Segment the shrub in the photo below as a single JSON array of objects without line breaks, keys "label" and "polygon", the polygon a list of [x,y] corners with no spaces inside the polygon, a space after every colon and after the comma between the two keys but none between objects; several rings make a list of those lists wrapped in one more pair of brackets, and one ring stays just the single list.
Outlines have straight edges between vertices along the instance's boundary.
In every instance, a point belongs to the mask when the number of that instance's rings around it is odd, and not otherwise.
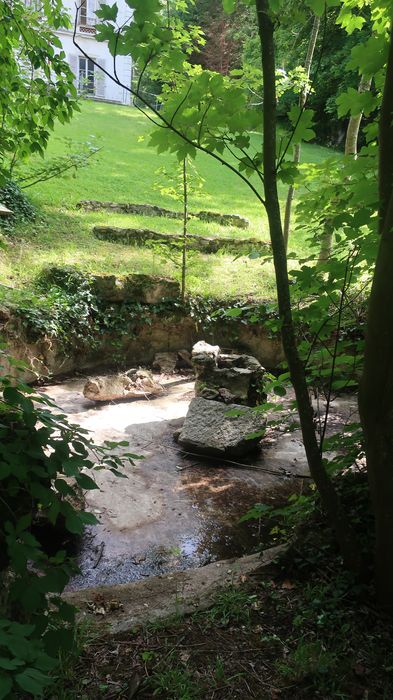
[{"label": "shrub", "polygon": [[34,522],[38,513],[55,527],[60,524],[68,534],[81,535],[85,525],[96,523],[96,517],[77,506],[77,489],[97,489],[94,479],[85,471],[106,468],[119,476],[124,476],[122,469],[126,462],[131,462],[135,456],[127,453],[121,457],[113,456],[113,449],[126,443],[107,443],[102,446],[94,445],[85,430],[69,423],[50,400],[40,395],[35,395],[33,389],[4,375],[0,380],[0,577],[2,581],[2,595],[0,615],[0,700],[11,698],[21,690],[38,697],[51,682],[50,672],[56,667],[58,651],[72,647],[74,609],[62,600],[60,595],[75,569],[74,563],[63,550],[50,557],[33,533]]},{"label": "shrub", "polygon": [[30,221],[35,219],[36,213],[34,208],[27,197],[17,184],[9,180],[0,190],[0,203],[4,205],[12,211],[13,216],[2,223],[3,227],[10,228],[17,221]]}]

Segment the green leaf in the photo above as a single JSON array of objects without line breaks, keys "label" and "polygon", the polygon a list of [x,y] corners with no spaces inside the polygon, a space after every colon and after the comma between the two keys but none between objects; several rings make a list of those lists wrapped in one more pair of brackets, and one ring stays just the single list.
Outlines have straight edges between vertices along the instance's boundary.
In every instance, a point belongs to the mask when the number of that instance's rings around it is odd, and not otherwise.
[{"label": "green leaf", "polygon": [[80,474],[76,476],[76,480],[78,484],[82,489],[91,490],[95,489],[99,489],[99,488],[95,481],[89,476],[85,474]]},{"label": "green leaf", "polygon": [[242,315],[243,313],[243,309],[241,308],[233,308],[225,310],[225,316],[232,317],[238,317]]},{"label": "green leaf", "polygon": [[3,657],[0,657],[0,668],[7,670],[14,670],[19,667],[24,665],[24,661],[20,659],[17,658],[11,659]]},{"label": "green leaf", "polygon": [[325,9],[326,5],[325,0],[307,0],[307,4],[310,8],[317,16],[321,16],[325,11]]},{"label": "green leaf", "polygon": [[4,700],[9,694],[12,688],[13,683],[12,682],[12,677],[3,673],[0,672],[0,700]]},{"label": "green leaf", "polygon": [[93,525],[98,523],[99,522],[94,514],[91,513],[86,511],[80,511],[79,516],[80,520],[85,524],[89,524]]},{"label": "green leaf", "polygon": [[308,141],[315,137],[315,132],[311,127],[313,123],[314,111],[307,109],[301,110],[298,105],[293,105],[288,114],[288,117],[294,129],[292,140],[294,146],[302,141]]},{"label": "green leaf", "polygon": [[118,13],[118,7],[116,3],[111,6],[110,5],[100,4],[98,8],[95,13],[98,17],[106,21],[116,22]]},{"label": "green leaf", "polygon": [[259,503],[252,508],[243,516],[239,519],[239,523],[246,522],[250,520],[255,520],[255,519],[259,520],[263,515],[266,515],[272,511],[273,507],[269,505],[265,504]]},{"label": "green leaf", "polygon": [[223,8],[226,13],[229,14],[233,13],[235,9],[237,2],[237,0],[222,0]]},{"label": "green leaf", "polygon": [[47,675],[34,668],[28,667],[21,673],[16,675],[15,679],[19,686],[25,691],[33,695],[40,695],[45,688],[50,684],[53,683],[53,679],[49,678]]}]

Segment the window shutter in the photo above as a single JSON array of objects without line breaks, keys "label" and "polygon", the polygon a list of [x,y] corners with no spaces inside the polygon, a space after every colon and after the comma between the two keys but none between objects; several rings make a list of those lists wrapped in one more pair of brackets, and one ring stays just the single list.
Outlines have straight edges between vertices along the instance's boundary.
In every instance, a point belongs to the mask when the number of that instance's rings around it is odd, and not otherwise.
[{"label": "window shutter", "polygon": [[87,0],[87,25],[93,27],[94,27],[97,22],[97,18],[95,13],[99,6],[98,2],[95,1],[97,0]]},{"label": "window shutter", "polygon": [[[102,70],[95,68],[95,96],[99,98],[105,98],[106,94],[105,87],[106,87],[105,82],[106,84],[106,77]],[[103,59],[99,59],[100,64],[105,70],[105,62]]]},{"label": "window shutter", "polygon": [[69,54],[68,57],[68,61],[70,68],[74,75],[74,83],[75,87],[78,87],[78,57],[77,55]]}]

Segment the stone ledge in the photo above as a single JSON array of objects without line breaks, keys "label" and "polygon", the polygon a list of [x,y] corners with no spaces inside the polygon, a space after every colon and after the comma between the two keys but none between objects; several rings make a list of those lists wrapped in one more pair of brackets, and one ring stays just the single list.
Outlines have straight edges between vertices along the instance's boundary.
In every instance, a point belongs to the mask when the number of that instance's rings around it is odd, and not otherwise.
[{"label": "stone ledge", "polygon": [[[93,234],[97,239],[134,246],[153,246],[159,244],[163,244],[174,249],[179,249],[183,241],[182,235],[161,233],[146,229],[140,229],[104,226],[95,226],[93,229]],[[270,247],[270,243],[265,242],[254,238],[250,239],[220,237],[206,237],[194,234],[188,234],[187,239],[187,245],[188,249],[207,254],[213,254],[221,251],[236,254],[242,253],[249,254],[252,250],[263,251]]]},{"label": "stone ledge", "polygon": [[[132,214],[148,216],[159,216],[181,220],[183,216],[182,212],[170,210],[155,205],[128,203],[102,202],[94,200],[82,200],[76,206],[88,211],[110,211],[120,213]],[[243,217],[235,214],[222,214],[218,212],[204,211],[189,214],[189,218],[197,218],[203,221],[212,222],[224,226],[231,226],[244,229],[249,228],[249,221]]]},{"label": "stone ledge", "polygon": [[156,304],[164,300],[172,299],[176,299],[180,297],[180,284],[174,279],[144,274],[135,273],[135,274],[121,276],[111,275],[96,275],[92,276],[93,289],[98,297],[109,302],[116,302],[131,301],[146,304]]},{"label": "stone ledge", "polygon": [[[174,615],[187,615],[212,607],[219,592],[226,587],[242,585],[246,577],[272,565],[276,558],[287,550],[284,544],[265,550],[262,555],[254,554],[235,559],[222,560],[197,569],[193,569],[152,577],[146,580],[111,586],[96,587],[63,594],[65,600],[80,609],[80,618],[95,622],[99,625],[107,627],[110,634],[116,634],[128,631],[137,626],[168,618]],[[94,605],[97,600],[101,601],[99,607],[105,614],[94,614]]]}]

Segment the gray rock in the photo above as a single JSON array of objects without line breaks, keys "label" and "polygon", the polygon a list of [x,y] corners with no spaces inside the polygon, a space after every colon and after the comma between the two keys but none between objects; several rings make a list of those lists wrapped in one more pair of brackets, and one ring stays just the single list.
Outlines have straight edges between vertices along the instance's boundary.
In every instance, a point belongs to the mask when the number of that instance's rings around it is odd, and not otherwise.
[{"label": "gray rock", "polygon": [[178,359],[178,354],[175,352],[162,352],[155,355],[153,363],[153,370],[164,373],[172,373],[175,371]]},{"label": "gray rock", "polygon": [[188,350],[184,349],[178,351],[178,359],[177,364],[178,368],[183,369],[183,368],[192,369],[193,367],[192,363],[191,354]]},{"label": "gray rock", "polygon": [[217,367],[217,359],[220,352],[219,346],[214,346],[209,344],[204,341],[198,341],[192,348],[191,358],[192,364],[196,372],[198,378],[198,372],[203,372],[207,369],[212,370]]},{"label": "gray rock", "polygon": [[137,398],[155,395],[159,395],[163,392],[163,388],[154,378],[151,373],[146,370],[138,369],[132,369],[126,373],[97,377],[88,380],[85,385],[83,391],[84,396],[90,400],[95,401],[106,401]]},{"label": "gray rock", "polygon": [[[258,446],[262,435],[256,435],[248,440],[247,436],[263,431],[266,424],[266,419],[263,413],[255,411],[249,407],[234,404],[228,405],[217,401],[207,400],[203,398],[194,398],[190,404],[188,412],[177,440],[178,444],[185,449],[193,452],[228,457],[238,457],[254,451]],[[234,409],[239,410],[239,415],[229,417],[228,412]]]},{"label": "gray rock", "polygon": [[192,353],[192,360],[196,376],[195,392],[196,396],[200,396],[206,399],[252,406],[257,405],[265,400],[266,396],[264,392],[263,383],[265,371],[257,359],[251,356],[243,354],[221,354],[219,346],[212,346],[200,340],[194,347]]}]

